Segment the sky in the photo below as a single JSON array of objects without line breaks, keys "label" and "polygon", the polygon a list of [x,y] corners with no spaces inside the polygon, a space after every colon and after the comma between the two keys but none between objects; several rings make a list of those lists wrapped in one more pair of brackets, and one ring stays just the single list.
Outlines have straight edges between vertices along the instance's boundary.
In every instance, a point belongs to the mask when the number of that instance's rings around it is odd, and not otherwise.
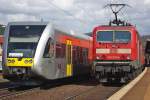
[{"label": "sky", "polygon": [[92,32],[93,28],[98,25],[106,25],[108,24],[110,20],[114,19],[114,17],[110,9],[109,8],[105,8],[104,6],[111,3],[124,3],[130,5],[130,7],[127,7],[122,10],[119,14],[119,18],[123,20],[125,20],[131,23],[137,27],[137,29],[141,35],[146,35],[150,34],[150,0],[0,0],[0,5],[1,3],[0,10],[0,24],[8,25],[7,24],[8,22],[21,21],[41,21],[41,20],[50,22],[68,29],[79,33],[83,33]]}]

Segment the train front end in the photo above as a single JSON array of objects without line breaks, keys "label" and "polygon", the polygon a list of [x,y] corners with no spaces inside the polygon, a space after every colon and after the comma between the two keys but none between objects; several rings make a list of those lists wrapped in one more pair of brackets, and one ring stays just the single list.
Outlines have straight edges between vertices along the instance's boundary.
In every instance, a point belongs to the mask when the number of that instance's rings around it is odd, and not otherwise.
[{"label": "train front end", "polygon": [[[121,81],[126,81],[127,78],[129,78],[129,76],[131,72],[132,66],[134,66],[135,54],[136,56],[137,51],[136,47],[132,44],[135,44],[136,42],[136,37],[132,29],[130,28],[126,28],[105,26],[95,28],[93,34],[93,41],[94,39],[93,46],[93,53],[94,57],[93,70],[96,76],[96,78],[98,78],[100,82],[106,82],[114,80]],[[132,52],[135,51],[134,53]]]},{"label": "train front end", "polygon": [[2,61],[3,69],[3,74],[4,78],[5,78],[12,81],[18,81],[29,80],[33,78],[34,78],[35,75],[32,70],[34,65],[34,58],[37,46],[40,38],[46,26],[44,23],[23,23],[19,22],[21,23],[9,23],[7,27],[6,28],[4,36],[3,54],[3,63]]}]

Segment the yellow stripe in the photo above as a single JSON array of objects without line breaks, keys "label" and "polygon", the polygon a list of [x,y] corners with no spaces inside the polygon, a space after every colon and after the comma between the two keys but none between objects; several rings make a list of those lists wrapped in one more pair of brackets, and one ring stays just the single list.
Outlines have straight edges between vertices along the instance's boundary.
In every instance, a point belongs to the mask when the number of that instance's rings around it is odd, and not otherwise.
[{"label": "yellow stripe", "polygon": [[67,76],[72,76],[72,64],[67,64]]},{"label": "yellow stripe", "polygon": [[67,73],[66,73],[68,77],[69,75],[69,64],[67,64]]},{"label": "yellow stripe", "polygon": [[71,49],[71,58],[70,71],[70,75],[71,77],[73,73],[72,68],[72,41],[70,41]]},{"label": "yellow stripe", "polygon": [[[66,49],[66,57],[68,57],[68,55],[70,55],[71,57],[71,64],[66,63],[68,64],[67,65],[66,68],[67,66],[66,71],[66,75],[68,76],[72,76],[72,52],[72,48],[71,47],[71,52],[68,51],[68,47]],[[68,46],[73,45],[72,44],[72,41],[68,40],[66,42],[67,47]],[[71,54],[69,54],[67,53],[71,53]],[[67,58],[67,59],[68,59],[69,58]]]},{"label": "yellow stripe", "polygon": [[69,45],[70,41],[68,39],[67,41],[67,45]]},{"label": "yellow stripe", "polygon": [[70,66],[70,76],[72,76],[72,63]]},{"label": "yellow stripe", "polygon": [[18,66],[21,67],[29,67],[33,66],[33,58],[22,58],[20,61],[19,58],[7,58],[6,65],[12,67]]}]

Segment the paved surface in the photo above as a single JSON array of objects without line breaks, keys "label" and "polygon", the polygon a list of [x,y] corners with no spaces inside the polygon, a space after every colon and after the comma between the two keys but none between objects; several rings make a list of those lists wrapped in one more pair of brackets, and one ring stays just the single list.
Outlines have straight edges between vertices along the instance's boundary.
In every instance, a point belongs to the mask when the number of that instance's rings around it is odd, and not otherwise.
[{"label": "paved surface", "polygon": [[147,72],[148,68],[146,67],[143,72],[139,74],[139,75],[126,85],[114,94],[112,96],[107,99],[108,100],[118,100],[123,99],[121,98],[127,94],[125,93],[127,93],[140,81],[144,76]]},{"label": "paved surface", "polygon": [[127,93],[122,99],[123,100],[150,100],[150,69],[149,67],[146,73],[142,79]]}]

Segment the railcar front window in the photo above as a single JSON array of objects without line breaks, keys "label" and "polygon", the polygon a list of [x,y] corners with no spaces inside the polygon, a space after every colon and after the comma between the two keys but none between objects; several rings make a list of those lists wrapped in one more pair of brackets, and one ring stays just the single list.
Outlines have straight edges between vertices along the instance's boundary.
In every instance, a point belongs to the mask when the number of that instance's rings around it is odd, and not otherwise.
[{"label": "railcar front window", "polygon": [[43,25],[14,25],[10,26],[10,37],[29,37],[40,36],[45,28],[47,26]]},{"label": "railcar front window", "polygon": [[131,33],[127,31],[115,31],[115,42],[129,42],[131,39]]},{"label": "railcar front window", "polygon": [[98,32],[97,33],[97,41],[102,42],[112,42],[113,40],[113,31],[100,31]]},{"label": "railcar front window", "polygon": [[35,51],[39,40],[41,35],[43,32],[46,26],[47,25],[12,25],[14,26],[10,26],[8,45],[8,57],[14,57],[12,56],[16,57],[13,55],[21,55],[22,57],[26,57],[26,58],[30,57],[34,57]]},{"label": "railcar front window", "polygon": [[38,43],[9,43],[8,48],[9,46],[8,51],[8,56],[11,57],[17,57],[15,56],[10,55],[13,53],[14,54],[19,54],[17,53],[22,54],[22,57],[29,58],[33,57],[34,55],[37,44]]}]

